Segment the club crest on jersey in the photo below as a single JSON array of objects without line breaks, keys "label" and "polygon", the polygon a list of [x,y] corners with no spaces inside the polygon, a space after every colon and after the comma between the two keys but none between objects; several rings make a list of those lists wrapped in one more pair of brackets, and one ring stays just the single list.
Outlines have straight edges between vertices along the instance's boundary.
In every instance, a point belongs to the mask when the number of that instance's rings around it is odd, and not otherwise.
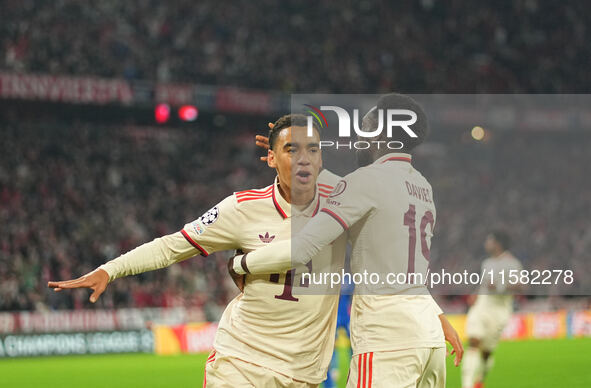
[{"label": "club crest on jersey", "polygon": [[347,181],[341,180],[336,186],[332,192],[329,196],[331,198],[335,197],[341,194],[345,191],[347,185],[346,182]]},{"label": "club crest on jersey", "polygon": [[275,235],[270,236],[268,232],[266,232],[264,236],[260,234],[259,235],[260,240],[264,243],[271,243],[275,237]]},{"label": "club crest on jersey", "polygon": [[197,222],[200,222],[203,226],[207,226],[212,224],[217,220],[219,213],[218,207],[216,206],[209,210],[199,218],[198,218]]}]

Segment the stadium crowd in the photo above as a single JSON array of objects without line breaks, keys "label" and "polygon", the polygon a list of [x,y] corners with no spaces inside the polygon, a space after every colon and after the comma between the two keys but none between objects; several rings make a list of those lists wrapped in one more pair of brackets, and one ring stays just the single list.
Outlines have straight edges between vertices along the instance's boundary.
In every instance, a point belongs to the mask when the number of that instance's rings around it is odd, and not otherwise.
[{"label": "stadium crowd", "polygon": [[[237,86],[295,92],[482,92],[542,93],[587,92],[591,87],[588,71],[591,4],[580,1],[545,2],[536,0],[472,2],[426,0],[397,3],[362,1],[352,2],[260,1],[255,5],[183,0],[164,2],[149,0],[82,2],[63,0],[44,2],[7,0],[0,3],[0,71],[58,74]],[[211,130],[157,129],[78,123],[43,124],[5,120],[0,125],[0,310],[73,309],[88,307],[86,291],[50,293],[44,282],[79,275],[154,237],[176,231],[233,191],[268,185],[274,173],[258,160],[252,138],[254,128],[232,124],[233,137]],[[529,269],[574,268],[576,278],[589,279],[588,254],[591,249],[591,182],[583,176],[591,161],[589,136],[529,137],[525,134],[498,135],[488,143],[462,142],[452,133],[440,142],[445,152],[416,157],[416,164],[434,185],[438,217],[432,256],[433,267],[452,270],[477,269],[483,255],[482,242],[492,226],[506,226],[514,237],[514,251]],[[99,302],[101,307],[190,306],[203,308],[208,319],[215,319],[235,291],[225,274],[225,253],[189,260],[171,268],[115,282]]]},{"label": "stadium crowd", "polygon": [[[233,191],[267,185],[275,174],[259,160],[252,140],[253,128],[235,129],[231,136],[211,130],[159,129],[128,127],[109,127],[87,124],[21,124],[3,124],[0,148],[0,221],[3,231],[0,237],[0,310],[28,310],[50,308],[80,309],[88,306],[86,291],[54,293],[44,287],[48,279],[66,279],[85,273],[109,259],[157,236],[176,231]],[[451,132],[447,138],[437,143],[445,152],[431,152],[427,146],[414,162],[433,184],[438,215],[432,254],[433,268],[444,267],[450,271],[477,270],[484,253],[481,242],[493,226],[506,226],[514,238],[514,251],[528,269],[574,269],[578,279],[589,278],[588,253],[591,249],[591,231],[588,227],[591,208],[591,182],[583,178],[585,166],[591,165],[591,139],[587,137],[539,137],[536,141],[526,134],[499,135],[486,144],[458,141],[459,134]],[[189,260],[164,270],[116,281],[99,302],[104,307],[188,306],[202,308],[208,319],[215,319],[235,291],[226,274],[226,254],[221,253]],[[551,293],[561,293],[556,287]]]},{"label": "stadium crowd", "polygon": [[397,90],[408,92],[518,92],[524,93],[589,91],[591,84],[586,67],[590,57],[589,32],[591,6],[588,2],[572,0],[557,2],[533,0],[478,2],[425,0],[392,4],[386,1],[311,2],[296,0],[278,2],[267,0],[246,4],[228,4],[210,0],[196,2],[188,0],[161,2],[148,0],[84,2],[69,0],[38,2],[31,0],[6,0],[0,5],[3,21],[0,25],[0,69],[23,72],[97,76],[223,85],[305,92],[374,92]]},{"label": "stadium crowd", "polygon": [[[169,131],[129,128],[95,127],[84,124],[71,125],[3,125],[0,149],[0,222],[3,226],[0,238],[0,310],[28,310],[42,308],[47,300],[52,308],[80,308],[87,305],[86,291],[56,294],[44,291],[44,282],[51,279],[65,278],[84,273],[112,258],[158,236],[176,231],[238,188],[264,186],[273,178],[272,171],[259,162],[249,144],[239,133],[232,137],[211,135],[206,131]],[[113,291],[101,302],[105,307],[138,306],[177,306],[181,304],[211,310],[207,317],[217,317],[219,307],[226,304],[228,288],[220,287],[226,272],[225,260],[214,254],[205,259],[189,260],[166,271],[158,271],[112,284]]]}]

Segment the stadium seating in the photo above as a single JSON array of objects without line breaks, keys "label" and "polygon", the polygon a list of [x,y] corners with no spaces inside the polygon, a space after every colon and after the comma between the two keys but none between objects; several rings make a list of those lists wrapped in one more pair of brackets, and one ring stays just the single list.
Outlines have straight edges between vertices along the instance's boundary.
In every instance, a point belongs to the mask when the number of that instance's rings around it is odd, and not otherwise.
[{"label": "stadium seating", "polygon": [[590,47],[584,33],[591,14],[589,3],[580,1],[548,2],[444,2],[429,0],[388,6],[370,1],[350,2],[346,6],[339,2],[315,3],[313,7],[305,7],[298,1],[276,2],[267,0],[248,7],[223,4],[211,0],[196,2],[185,0],[168,3],[106,0],[96,4],[69,0],[38,3],[12,0],[2,5],[3,22],[0,26],[4,54],[0,61],[0,69],[33,73],[47,73],[197,83],[271,89],[286,91],[367,92],[398,90],[409,92],[516,92],[528,93],[588,91],[591,85],[586,73]]}]

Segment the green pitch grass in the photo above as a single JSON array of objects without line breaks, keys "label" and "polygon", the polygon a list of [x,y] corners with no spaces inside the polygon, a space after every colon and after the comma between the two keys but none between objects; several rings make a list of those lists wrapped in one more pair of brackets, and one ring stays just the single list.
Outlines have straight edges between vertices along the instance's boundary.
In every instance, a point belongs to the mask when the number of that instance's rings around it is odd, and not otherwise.
[{"label": "green pitch grass", "polygon": [[[207,354],[174,356],[141,355],[115,355],[14,359],[0,359],[0,388],[27,387],[91,388],[106,387],[113,388],[146,387],[202,387],[203,367]],[[496,354],[495,365],[486,382],[486,388],[517,387],[591,387],[591,339],[564,339],[501,343]],[[455,368],[448,359],[448,388],[460,388],[459,368]],[[345,351],[339,351],[341,370],[340,387],[344,387],[348,369],[348,359]]]}]

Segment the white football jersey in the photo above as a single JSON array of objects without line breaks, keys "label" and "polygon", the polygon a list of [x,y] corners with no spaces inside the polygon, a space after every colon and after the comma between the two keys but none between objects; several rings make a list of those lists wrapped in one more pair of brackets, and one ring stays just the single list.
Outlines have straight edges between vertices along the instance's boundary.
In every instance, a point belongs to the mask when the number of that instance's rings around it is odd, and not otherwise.
[{"label": "white football jersey", "polygon": [[[246,275],[244,291],[229,303],[222,316],[213,346],[219,353],[238,358],[268,368],[297,380],[318,384],[324,380],[332,355],[334,344],[339,291],[317,295],[308,295],[298,290],[310,287],[302,281],[301,274],[292,269],[283,274]],[[238,192],[225,199],[198,219],[186,225],[181,232],[189,242],[204,255],[220,250],[239,249],[247,253],[276,241],[288,239],[318,212],[339,177],[325,170],[319,177],[315,198],[305,209],[297,209],[289,204],[279,193],[277,182],[263,189]],[[338,241],[322,250],[313,260],[314,271],[335,271],[343,266],[347,238],[343,235]]]},{"label": "white football jersey", "polygon": [[[322,211],[332,217],[348,232],[352,243],[351,264],[351,273],[379,273],[378,284],[357,284],[351,310],[351,340],[355,354],[377,351],[386,351],[417,347],[444,347],[444,338],[438,315],[442,313],[424,285],[429,265],[431,239],[436,218],[436,214],[431,185],[411,164],[411,158],[409,154],[392,153],[384,156],[368,166],[355,171],[338,183]],[[401,274],[407,279],[407,283],[389,285],[388,278]],[[422,275],[414,278],[414,284],[409,284],[410,273]]]}]

